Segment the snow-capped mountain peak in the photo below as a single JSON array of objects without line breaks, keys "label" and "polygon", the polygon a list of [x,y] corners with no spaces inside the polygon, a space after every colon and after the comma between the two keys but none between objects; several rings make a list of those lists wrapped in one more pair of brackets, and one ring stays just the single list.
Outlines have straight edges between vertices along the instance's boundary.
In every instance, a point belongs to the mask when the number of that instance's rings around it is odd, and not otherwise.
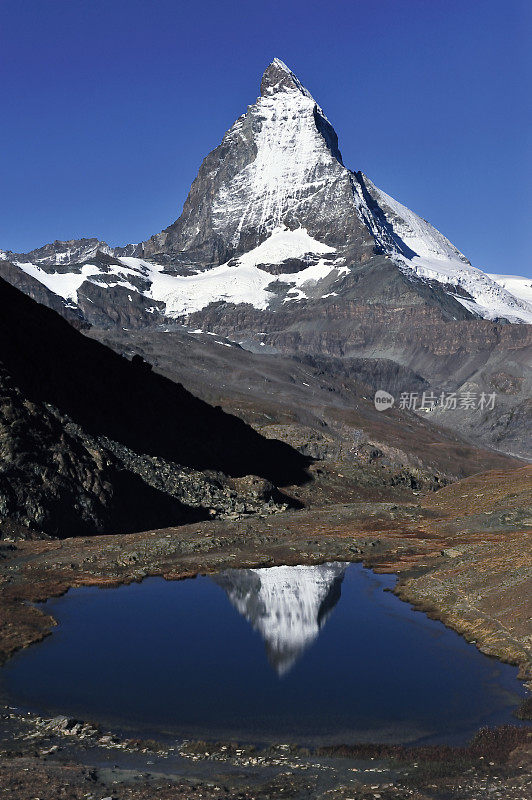
[{"label": "snow-capped mountain peak", "polygon": [[[3,257],[58,296],[75,305],[88,287],[91,304],[95,287],[115,289],[112,302],[139,302],[153,311],[153,302],[158,303],[156,316],[180,318],[207,308],[213,303],[244,304],[259,311],[297,310],[300,304],[317,301],[336,304],[344,296],[355,303],[362,287],[359,274],[363,265],[373,292],[371,303],[388,302],[389,292],[371,279],[371,266],[381,270],[383,257],[394,266],[406,293],[417,291],[426,303],[428,283],[433,297],[452,319],[467,315],[532,323],[532,304],[523,281],[491,277],[471,265],[466,256],[428,222],[378,188],[363,172],[349,170],[343,163],[335,131],[320,107],[292,70],[276,57],[262,75],[260,96],[228,130],[218,147],[204,159],[179,218],[170,227],[139,244],[114,249],[97,239],[57,242],[26,254],[3,253]],[[92,315],[86,301],[83,313]]]},{"label": "snow-capped mountain peak", "polygon": [[284,62],[277,58],[274,58],[265,71],[262,77],[260,88],[260,92],[262,96],[271,94],[282,91],[297,91],[309,98],[312,99],[310,94],[297,77]]}]

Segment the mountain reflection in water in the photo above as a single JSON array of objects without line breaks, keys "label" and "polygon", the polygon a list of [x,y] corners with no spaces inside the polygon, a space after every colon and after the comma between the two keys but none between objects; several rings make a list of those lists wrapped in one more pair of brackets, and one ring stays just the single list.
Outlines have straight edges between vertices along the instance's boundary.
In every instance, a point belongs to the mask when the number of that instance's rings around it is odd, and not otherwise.
[{"label": "mountain reflection in water", "polygon": [[464,743],[482,726],[516,724],[512,712],[526,693],[517,679],[517,669],[489,658],[454,632],[412,608],[390,591],[397,579],[392,575],[376,575],[359,564],[330,563],[322,565],[228,571],[216,576],[198,576],[196,580],[168,581],[158,577],[104,591],[97,587],[82,587],[47,602],[43,609],[59,622],[52,635],[36,646],[19,651],[0,671],[0,688],[11,704],[46,717],[64,714],[77,719],[95,719],[108,726],[127,729],[134,738],[150,738],[163,733],[172,737],[260,742],[298,742],[306,744],[358,742],[407,743]]},{"label": "mountain reflection in water", "polygon": [[286,674],[316,638],[341,596],[341,587],[347,564],[335,562],[312,566],[283,566],[260,569],[227,570],[211,578],[225,590],[231,603],[263,637],[269,662],[280,677]]}]

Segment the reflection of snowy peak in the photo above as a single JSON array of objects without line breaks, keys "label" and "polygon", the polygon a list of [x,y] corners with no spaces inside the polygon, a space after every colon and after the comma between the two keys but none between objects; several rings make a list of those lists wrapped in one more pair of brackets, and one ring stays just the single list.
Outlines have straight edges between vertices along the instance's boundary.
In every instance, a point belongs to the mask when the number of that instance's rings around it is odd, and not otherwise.
[{"label": "reflection of snowy peak", "polygon": [[[56,295],[94,325],[149,325],[168,318],[182,319],[215,303],[246,305],[252,310],[295,311],[308,302],[339,303],[344,296],[350,303],[358,301],[401,305],[406,293],[418,293],[410,304],[430,303],[444,309],[451,320],[474,316],[532,323],[532,304],[522,292],[522,281],[507,282],[476,269],[450,242],[431,225],[377,188],[362,172],[353,172],[343,165],[335,131],[317,103],[287,66],[275,58],[263,74],[260,97],[229,129],[218,146],[204,159],[179,217],[170,227],[139,244],[114,249],[96,239],[53,243],[27,254],[0,252],[0,257],[13,264],[0,268],[0,274],[46,303],[50,299],[46,292]],[[383,257],[391,269],[382,283]]]},{"label": "reflection of snowy peak", "polygon": [[285,566],[260,569],[238,570],[228,570],[214,577],[215,581],[224,588],[230,601],[235,607],[263,637],[270,662],[279,675],[286,673],[306,649],[317,637],[320,629],[339,599],[346,565],[341,563],[329,563],[315,566]]}]

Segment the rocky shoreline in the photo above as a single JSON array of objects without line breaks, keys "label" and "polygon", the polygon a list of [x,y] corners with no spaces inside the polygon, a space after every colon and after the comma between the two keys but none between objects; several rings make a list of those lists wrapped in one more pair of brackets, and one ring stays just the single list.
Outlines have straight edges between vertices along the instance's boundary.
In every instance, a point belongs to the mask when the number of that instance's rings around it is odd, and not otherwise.
[{"label": "rocky shoreline", "polygon": [[[236,742],[188,740],[164,744],[153,740],[128,739],[102,730],[98,726],[63,717],[48,719],[10,715],[15,719],[16,731],[8,748],[0,748],[0,781],[3,788],[22,800],[34,800],[36,790],[41,800],[63,796],[75,798],[175,798],[227,798],[255,800],[281,797],[337,799],[382,798],[389,800],[459,797],[482,798],[488,790],[494,797],[524,798],[531,785],[526,768],[531,735],[526,729],[509,726],[479,732],[466,747],[365,745],[310,749],[289,744],[274,744],[263,748]],[[68,783],[68,795],[61,791]]]},{"label": "rocky shoreline", "polygon": [[[403,599],[458,631],[485,653],[519,666],[521,679],[530,685],[532,663],[527,611],[531,532],[529,514],[531,466],[507,472],[488,472],[443,488],[437,493],[418,497],[419,501],[338,503],[320,508],[287,511],[266,517],[248,517],[241,521],[215,520],[135,534],[40,541],[4,542],[0,554],[1,605],[0,650],[2,659],[53,632],[54,619],[32,604],[63,593],[71,587],[89,585],[112,587],[154,575],[174,580],[236,567],[253,567],[333,561],[360,561],[377,571],[398,574],[396,593]],[[315,755],[317,763],[333,758],[336,783],[324,788],[319,767],[299,770],[284,755],[278,765],[262,753],[259,762],[242,762],[241,754],[227,755],[228,742],[219,744],[216,758],[211,743],[193,754],[174,751],[168,757],[195,763],[197,784],[184,786],[181,765],[171,781],[165,777],[157,797],[218,797],[404,797],[480,797],[496,772],[493,797],[526,797],[525,781],[532,751],[532,732],[511,728],[500,734],[499,744],[490,748],[501,752],[485,775],[479,761],[451,748],[438,762],[435,749],[425,756],[445,773],[446,791],[415,783],[417,750],[405,756],[401,748],[383,758],[386,781],[365,784],[358,775],[345,791],[340,785],[348,770],[363,768],[344,763],[347,751]],[[84,751],[83,763],[101,761],[101,751],[133,754],[144,764],[133,784],[119,778],[117,798],[152,797],[153,782],[145,776],[150,753],[164,746],[127,741],[87,723],[22,717],[6,707],[3,714],[2,780],[23,769],[34,794],[18,791],[17,797],[36,797],[31,779],[44,771],[56,789],[69,762],[86,793],[72,796],[90,796],[85,767],[78,764],[80,742]],[[224,792],[205,785],[205,775],[211,776],[214,764],[227,763],[246,777],[225,776]],[[262,773],[274,768],[278,773],[269,784]],[[282,774],[290,776],[284,788],[274,783]],[[413,773],[403,786],[404,771]],[[105,797],[100,787],[92,797]]]}]

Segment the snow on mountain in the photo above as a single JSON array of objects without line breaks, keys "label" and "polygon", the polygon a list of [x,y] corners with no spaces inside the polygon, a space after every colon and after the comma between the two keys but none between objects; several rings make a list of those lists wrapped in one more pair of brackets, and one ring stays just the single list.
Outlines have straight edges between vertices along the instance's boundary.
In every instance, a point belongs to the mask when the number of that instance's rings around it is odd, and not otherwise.
[{"label": "snow on mountain", "polygon": [[[164,272],[165,266],[132,257],[121,257],[104,269],[96,264],[86,263],[76,271],[68,272],[46,271],[37,265],[24,262],[15,262],[20,269],[38,280],[54,293],[73,303],[78,301],[77,292],[85,280],[107,289],[119,285],[132,291],[140,291],[146,298],[165,302],[167,316],[183,316],[202,309],[213,302],[249,303],[258,309],[266,309],[274,293],[266,288],[275,281],[297,289],[299,298],[305,297],[305,287],[315,286],[318,281],[333,274],[338,277],[347,271],[345,267],[336,266],[333,261],[319,256],[335,253],[332,248],[310,237],[305,229],[291,231],[282,227],[273,231],[269,237],[256,248],[233,261],[194,275],[180,276]],[[296,273],[282,273],[282,263],[292,259],[307,261],[309,265]],[[261,264],[281,266],[280,272],[274,276],[260,267]],[[144,285],[139,287],[131,283],[131,278],[142,279]]]},{"label": "snow on mountain", "polygon": [[[334,129],[307,89],[283,62],[275,58],[263,74],[260,96],[236,122],[202,164],[177,222],[144,243],[114,249],[96,239],[52,243],[28,254],[0,253],[5,258],[72,304],[85,281],[106,288],[122,287],[165,304],[166,316],[178,317],[197,312],[214,302],[247,303],[258,309],[273,309],[307,299],[337,298],[342,295],[342,281],[351,269],[371,262],[375,255],[386,255],[413,282],[434,282],[472,314],[489,319],[504,318],[512,322],[532,322],[532,294],[530,284],[516,277],[487,275],[476,267],[432,225],[376,187],[362,172],[353,172],[344,166]],[[125,302],[123,292],[115,302]]]},{"label": "snow on mountain", "polygon": [[77,303],[77,291],[84,281],[93,276],[100,274],[100,268],[95,265],[89,264],[84,264],[81,268],[79,272],[47,272],[37,265],[23,262],[14,262],[18,267],[27,274],[36,279],[54,293],[68,301]]},{"label": "snow on mountain", "polygon": [[[332,248],[311,238],[305,229],[291,231],[280,227],[273,230],[270,236],[257,247],[245,254],[234,262],[229,262],[193,276],[176,276],[152,271],[149,297],[166,303],[166,315],[171,316],[186,315],[205,308],[209,303],[222,300],[233,303],[248,303],[259,309],[265,309],[274,295],[267,287],[275,280],[299,288],[302,297],[306,285],[314,284],[334,271],[340,276],[342,270],[335,267],[332,262],[321,259],[295,274],[279,274],[274,277],[259,266],[280,264],[289,259],[309,259],[313,256],[334,252]],[[123,263],[132,264],[136,259],[122,258]]]},{"label": "snow on mountain", "polygon": [[[532,324],[532,303],[526,300],[525,297],[509,290],[502,281],[497,281],[477,268],[451,258],[415,256],[408,260],[395,256],[396,260],[407,273],[426,280],[436,281],[448,289],[448,293],[470,311],[482,318],[492,320],[503,318],[511,322]],[[469,297],[462,295],[465,291]]]},{"label": "snow on mountain", "polygon": [[270,662],[280,676],[290,670],[297,660],[316,638],[339,598],[341,584],[347,566],[342,563],[335,562],[314,566],[283,566],[260,569],[238,570],[229,570],[213,578],[224,588],[232,604],[263,637]]},{"label": "snow on mountain", "polygon": [[256,151],[254,159],[221,186],[215,197],[213,206],[214,230],[226,230],[233,219],[237,222],[233,235],[233,244],[237,247],[242,233],[250,229],[271,232],[282,227],[287,213],[297,216],[299,204],[304,205],[306,197],[318,195],[330,184],[333,170],[341,175],[342,169],[316,124],[316,117],[329,124],[316,102],[282,62],[276,62],[280,71],[286,71],[290,81],[280,89],[278,84],[262,88],[265,92],[249,110],[247,114],[236,122],[226,137],[226,144],[244,135],[251,118],[255,130],[254,143]]},{"label": "snow on mountain", "polygon": [[480,270],[471,266],[464,269],[459,269],[451,262],[443,263],[439,260],[421,259],[414,258],[410,264],[406,265],[419,277],[437,281],[447,286],[453,286],[468,293],[472,299],[464,297],[459,293],[448,292],[452,296],[472,313],[489,320],[504,319],[514,323],[525,323],[532,324],[532,303],[512,292],[507,289],[502,282],[495,281]]},{"label": "snow on mountain", "polygon": [[[429,223],[379,189],[364,175],[364,182],[371,196],[377,204],[377,211],[373,210],[374,215],[383,215],[388,226],[388,234],[393,233],[393,239],[389,234],[381,245],[391,258],[397,262],[406,273],[424,279],[435,281],[448,288],[448,293],[473,313],[487,319],[505,318],[512,322],[532,323],[532,292],[528,293],[522,283],[523,279],[489,275],[471,265],[468,259],[444,236]],[[403,247],[393,244],[399,240]]]},{"label": "snow on mountain", "polygon": [[366,175],[362,175],[366,187],[384,215],[388,224],[396,235],[417,257],[422,258],[449,260],[466,264],[470,263],[466,257],[444,236],[429,223],[375,186]]},{"label": "snow on mountain", "polygon": [[500,285],[514,296],[532,305],[532,278],[526,278],[521,276],[498,274],[487,274],[488,277]]}]

